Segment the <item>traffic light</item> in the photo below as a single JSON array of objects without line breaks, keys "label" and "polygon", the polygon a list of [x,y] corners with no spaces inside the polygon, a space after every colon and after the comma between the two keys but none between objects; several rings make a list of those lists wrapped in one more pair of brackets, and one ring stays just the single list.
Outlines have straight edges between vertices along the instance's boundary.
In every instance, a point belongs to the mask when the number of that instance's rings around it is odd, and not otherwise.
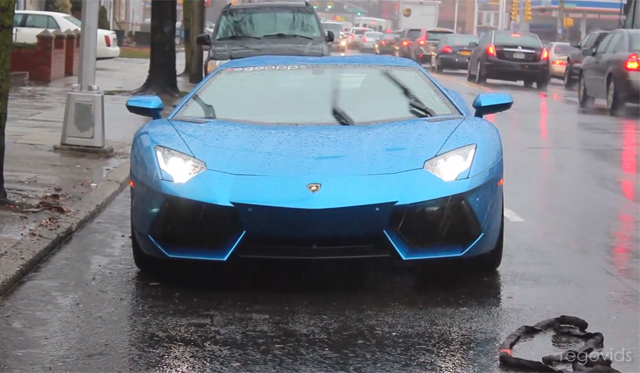
[{"label": "traffic light", "polygon": [[529,0],[525,0],[524,9],[524,17],[525,21],[530,21],[532,20],[531,5],[531,1]]},{"label": "traffic light", "polygon": [[511,21],[516,22],[518,17],[518,0],[512,0],[511,11],[511,18],[510,16]]},{"label": "traffic light", "polygon": [[360,16],[361,16],[361,12],[357,12],[357,15]]}]

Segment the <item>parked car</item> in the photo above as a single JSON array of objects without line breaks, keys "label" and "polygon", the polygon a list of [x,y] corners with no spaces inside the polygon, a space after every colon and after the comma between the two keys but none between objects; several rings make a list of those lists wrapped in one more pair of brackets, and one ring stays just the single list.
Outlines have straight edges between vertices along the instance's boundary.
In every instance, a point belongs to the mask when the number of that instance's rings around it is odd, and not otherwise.
[{"label": "parked car", "polygon": [[473,49],[469,44],[473,43],[477,44],[479,40],[477,36],[462,34],[450,34],[442,37],[432,55],[430,63],[432,71],[441,72],[445,69],[464,70],[468,70],[469,58]]},{"label": "parked car", "polygon": [[373,30],[369,28],[359,27],[352,27],[349,32],[347,40],[347,49],[359,49],[362,39],[365,33]]},{"label": "parked car", "polygon": [[530,88],[534,82],[539,90],[546,90],[549,82],[549,53],[536,34],[528,32],[518,33],[510,31],[488,31],[480,40],[478,44],[474,43],[469,44],[474,47],[469,61],[467,77],[468,82],[474,80],[481,85],[488,79],[493,79],[511,81],[523,81],[525,87]]},{"label": "parked car", "polygon": [[281,2],[277,3],[259,2],[261,3],[228,4],[222,10],[215,27],[213,34],[205,33],[197,37],[197,44],[210,47],[204,69],[206,75],[230,60],[253,56],[268,55],[295,56],[329,56],[330,52],[328,44],[334,41],[334,35],[332,31],[324,32],[319,18],[312,5],[307,2]]},{"label": "parked car", "polygon": [[395,55],[397,52],[398,38],[398,34],[392,33],[385,33],[380,40],[376,43],[375,48],[375,53],[381,55]]},{"label": "parked car", "polygon": [[334,40],[328,43],[330,50],[335,51],[341,51],[346,45],[346,41],[343,45],[343,40],[339,37],[342,31],[342,24],[338,22],[332,22],[326,21],[328,22],[322,22],[323,29],[326,33],[331,30],[334,36]]},{"label": "parked car", "polygon": [[581,42],[576,45],[575,44],[576,50],[570,53],[567,59],[567,68],[565,69],[564,84],[567,89],[572,88],[577,80],[582,61],[585,56],[584,51],[590,50],[597,47],[600,43],[611,31],[595,31],[586,36]]},{"label": "parked car", "polygon": [[[44,11],[16,10],[13,21],[13,38],[15,43],[31,43],[35,44],[37,41],[37,35],[46,30],[50,32],[58,30],[63,32],[69,30],[81,30],[81,21],[73,16],[65,13]],[[97,60],[116,58],[120,56],[120,49],[118,45],[116,33],[111,30],[98,29],[98,34],[96,56]]]},{"label": "parked car", "polygon": [[424,35],[424,29],[411,28],[400,31],[399,38],[399,45],[397,51],[396,56],[405,58],[414,59],[413,54],[413,49],[412,47],[414,43],[420,43],[423,45],[427,42],[424,40],[417,41]]},{"label": "parked car", "polygon": [[579,105],[582,110],[587,110],[591,108],[595,99],[605,99],[607,108],[611,116],[617,116],[621,114],[627,103],[640,103],[640,29],[618,29],[607,35],[597,47],[584,51],[585,56],[579,72],[578,85]]}]

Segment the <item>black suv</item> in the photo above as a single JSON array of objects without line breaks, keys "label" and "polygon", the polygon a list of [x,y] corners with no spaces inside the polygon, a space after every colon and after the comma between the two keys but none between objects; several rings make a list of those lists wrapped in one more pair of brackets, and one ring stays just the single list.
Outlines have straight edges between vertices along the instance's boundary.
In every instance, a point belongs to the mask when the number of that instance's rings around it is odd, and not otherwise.
[{"label": "black suv", "polygon": [[206,76],[227,60],[263,55],[318,56],[326,56],[331,54],[327,43],[334,41],[334,35],[332,31],[325,32],[313,7],[309,2],[272,2],[252,3],[235,5],[229,4],[224,7],[216,24],[212,35],[206,34],[198,35],[197,44],[210,46],[204,70]]}]

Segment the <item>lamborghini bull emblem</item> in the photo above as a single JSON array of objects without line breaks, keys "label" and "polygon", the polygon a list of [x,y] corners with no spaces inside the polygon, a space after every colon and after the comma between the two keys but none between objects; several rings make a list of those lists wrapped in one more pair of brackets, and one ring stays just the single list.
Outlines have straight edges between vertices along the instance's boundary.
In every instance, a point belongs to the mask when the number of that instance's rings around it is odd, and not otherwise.
[{"label": "lamborghini bull emblem", "polygon": [[321,184],[317,183],[312,183],[307,185],[307,188],[311,193],[315,193],[319,191],[321,187]]},{"label": "lamborghini bull emblem", "polygon": [[403,11],[403,16],[406,17],[410,17],[412,13],[412,12],[411,8],[405,8]]}]

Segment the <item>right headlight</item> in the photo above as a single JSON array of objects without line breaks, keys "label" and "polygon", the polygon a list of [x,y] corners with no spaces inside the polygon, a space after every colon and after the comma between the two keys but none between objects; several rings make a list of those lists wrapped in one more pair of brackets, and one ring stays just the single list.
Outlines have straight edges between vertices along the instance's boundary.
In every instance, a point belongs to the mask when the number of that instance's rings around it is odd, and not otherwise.
[{"label": "right headlight", "polygon": [[205,171],[206,167],[205,163],[195,158],[181,152],[160,146],[155,146],[156,154],[160,169],[168,174],[172,178],[174,183],[185,183],[195,176]]},{"label": "right headlight", "polygon": [[469,169],[473,161],[476,149],[476,145],[472,144],[445,153],[437,156],[425,162],[423,168],[427,171],[447,182],[456,180],[461,174]]}]

